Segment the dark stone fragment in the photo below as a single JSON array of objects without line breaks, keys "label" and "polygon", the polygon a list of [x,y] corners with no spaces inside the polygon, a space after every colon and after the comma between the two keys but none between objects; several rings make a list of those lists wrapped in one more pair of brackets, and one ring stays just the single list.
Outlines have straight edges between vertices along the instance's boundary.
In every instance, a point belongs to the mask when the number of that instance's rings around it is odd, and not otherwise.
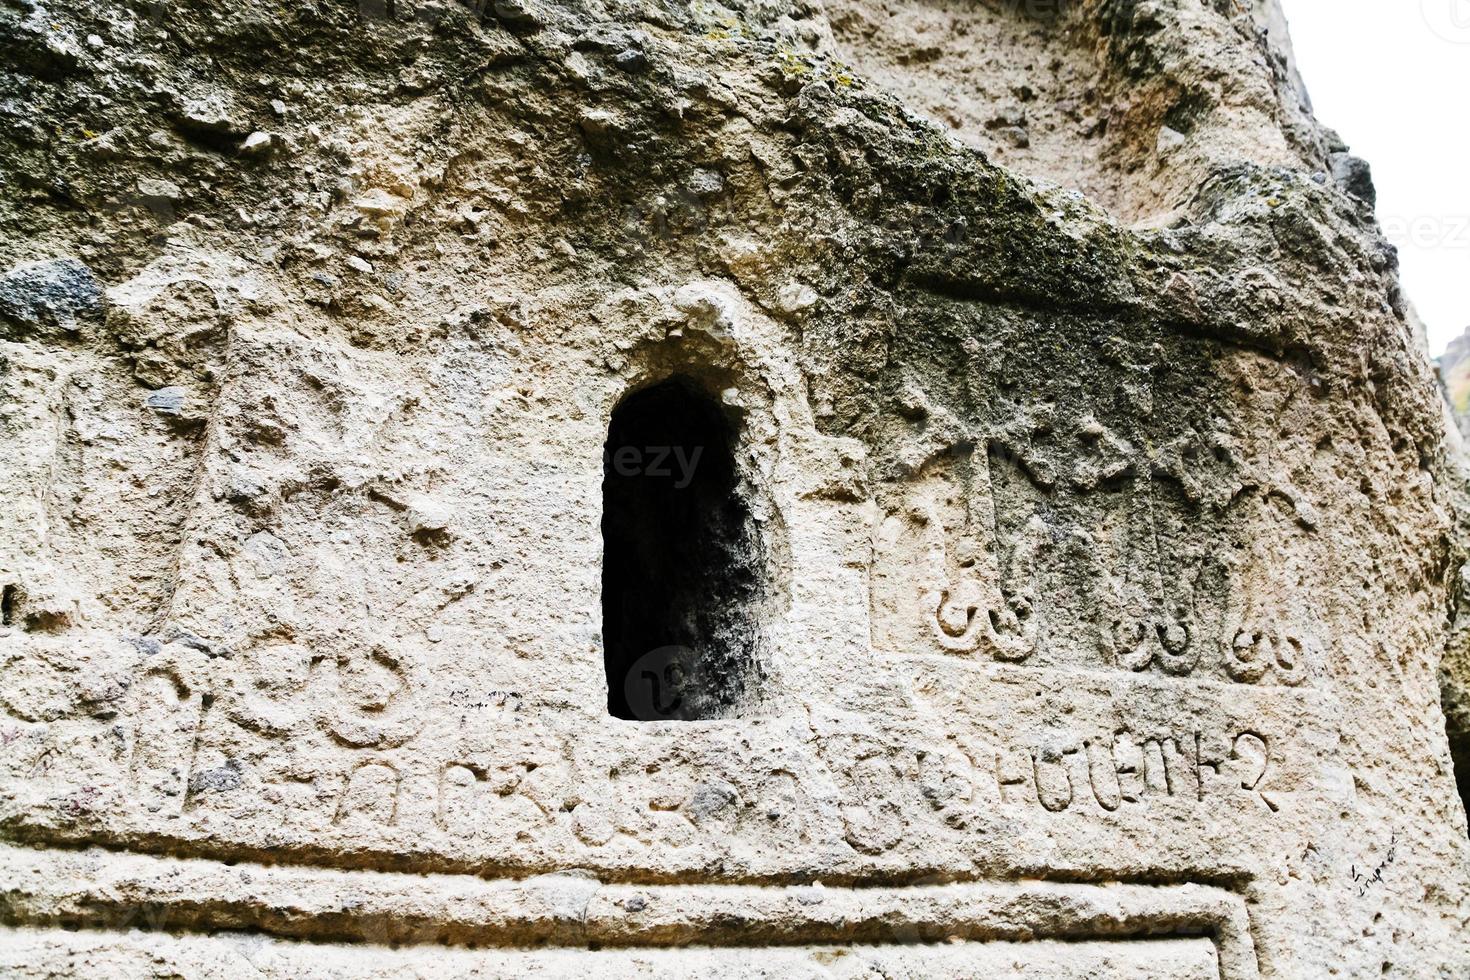
[{"label": "dark stone fragment", "polygon": [[228,792],[240,789],[242,768],[239,761],[229,758],[222,767],[196,772],[189,780],[188,790],[190,797],[207,792]]},{"label": "dark stone fragment", "polygon": [[165,414],[177,415],[182,412],[186,397],[186,389],[176,386],[169,386],[150,392],[145,398],[145,406],[153,410]]},{"label": "dark stone fragment", "polygon": [[1347,153],[1336,153],[1331,156],[1330,161],[1334,182],[1341,190],[1358,198],[1371,205],[1376,204],[1376,192],[1369,164],[1365,160]]},{"label": "dark stone fragment", "polygon": [[639,73],[645,71],[648,66],[648,58],[644,52],[636,48],[630,48],[621,52],[614,57],[614,63],[620,70],[630,73]]},{"label": "dark stone fragment", "polygon": [[86,323],[100,323],[105,311],[105,301],[102,287],[89,268],[76,259],[63,258],[21,264],[0,275],[0,336],[7,340],[18,340],[78,333]]}]

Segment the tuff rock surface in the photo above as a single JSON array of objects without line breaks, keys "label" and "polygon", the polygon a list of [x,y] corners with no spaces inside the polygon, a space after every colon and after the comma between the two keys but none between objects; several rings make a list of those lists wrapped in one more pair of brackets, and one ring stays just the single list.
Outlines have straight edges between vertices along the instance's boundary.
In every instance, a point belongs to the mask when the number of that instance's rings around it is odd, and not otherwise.
[{"label": "tuff rock surface", "polygon": [[[13,976],[269,976],[781,974],[1033,977],[1462,977],[1470,973],[1470,850],[1441,705],[1441,663],[1462,591],[1457,448],[1372,212],[1368,169],[1312,119],[1274,3],[1233,0],[761,0],[754,2],[307,0],[289,5],[6,0],[0,6],[0,426],[0,590],[0,969]],[[603,502],[610,420],[628,396],[674,379],[727,425],[729,480],[708,493],[721,532],[679,552],[680,645],[610,668]]]}]

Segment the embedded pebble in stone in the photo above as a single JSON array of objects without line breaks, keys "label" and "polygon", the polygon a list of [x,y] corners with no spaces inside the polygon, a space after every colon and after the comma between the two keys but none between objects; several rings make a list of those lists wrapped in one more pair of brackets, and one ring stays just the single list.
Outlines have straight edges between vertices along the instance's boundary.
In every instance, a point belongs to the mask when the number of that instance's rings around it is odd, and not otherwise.
[{"label": "embedded pebble in stone", "polygon": [[177,415],[183,411],[187,397],[187,390],[180,386],[169,386],[150,392],[145,398],[145,405],[149,408],[162,414]]},{"label": "embedded pebble in stone", "polygon": [[262,156],[267,154],[275,147],[275,140],[272,134],[260,131],[256,131],[248,136],[241,145],[241,152],[248,156]]},{"label": "embedded pebble in stone", "polygon": [[1160,156],[1167,155],[1187,143],[1187,137],[1182,133],[1167,126],[1162,126],[1159,131],[1157,139],[1157,150]]},{"label": "embedded pebble in stone", "polygon": [[183,197],[183,192],[179,185],[169,180],[149,177],[139,179],[136,184],[137,192],[144,201],[152,203],[158,203],[171,204],[179,202]]},{"label": "embedded pebble in stone", "polygon": [[438,535],[447,532],[453,522],[453,510],[441,502],[429,497],[417,496],[410,499],[407,508],[407,516],[410,533],[417,535]]},{"label": "embedded pebble in stone", "polygon": [[105,300],[102,286],[87,266],[73,257],[19,264],[0,275],[0,335],[8,339],[20,340],[49,328],[68,333],[77,332],[84,324],[100,322],[105,312]]},{"label": "embedded pebble in stone", "polygon": [[648,68],[648,58],[645,52],[636,48],[631,48],[620,52],[614,56],[614,64],[623,71],[630,73],[636,73],[644,71]]}]

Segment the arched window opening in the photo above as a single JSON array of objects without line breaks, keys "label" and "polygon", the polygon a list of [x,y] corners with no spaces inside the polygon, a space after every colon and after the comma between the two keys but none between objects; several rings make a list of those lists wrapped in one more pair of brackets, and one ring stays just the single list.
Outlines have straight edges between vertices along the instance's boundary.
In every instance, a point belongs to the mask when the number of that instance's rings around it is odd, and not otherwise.
[{"label": "arched window opening", "polygon": [[764,561],[760,537],[741,492],[735,457],[738,427],[715,400],[691,379],[676,377],[628,395],[612,413],[604,455],[602,613],[609,714],[634,720],[702,720],[736,717],[752,706],[758,693],[757,604],[761,596]]}]

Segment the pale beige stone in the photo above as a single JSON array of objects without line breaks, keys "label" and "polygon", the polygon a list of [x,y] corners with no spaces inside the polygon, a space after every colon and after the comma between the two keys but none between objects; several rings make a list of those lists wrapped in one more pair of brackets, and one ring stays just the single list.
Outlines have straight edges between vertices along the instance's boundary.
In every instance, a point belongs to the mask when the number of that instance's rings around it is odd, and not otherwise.
[{"label": "pale beige stone", "polygon": [[[1058,978],[1462,977],[1470,973],[1470,850],[1444,710],[1459,745],[1467,724],[1463,595],[1465,493],[1459,446],[1374,219],[1364,170],[1310,117],[1274,3],[951,2],[951,0],[733,6],[439,1],[292,6],[168,5],[166,17],[84,0],[52,11],[66,46],[15,17],[0,164],[0,972],[17,976],[989,976]],[[616,468],[718,472],[717,508],[640,510],[615,496]],[[701,442],[605,445],[640,393],[675,391]],[[671,596],[657,649],[636,648],[603,597]],[[696,527],[665,567],[608,542],[631,527],[635,544]],[[249,133],[269,133],[272,153],[239,154]],[[106,164],[79,134],[109,133]]]}]

